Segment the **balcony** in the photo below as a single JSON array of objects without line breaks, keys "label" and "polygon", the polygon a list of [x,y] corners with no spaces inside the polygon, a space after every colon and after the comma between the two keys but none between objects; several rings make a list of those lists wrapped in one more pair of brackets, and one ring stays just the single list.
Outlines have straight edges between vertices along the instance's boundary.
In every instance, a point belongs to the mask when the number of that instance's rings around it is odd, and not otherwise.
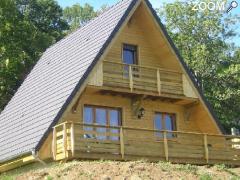
[{"label": "balcony", "polygon": [[76,123],[72,123],[63,123],[54,127],[52,149],[55,161],[56,160],[79,158],[84,159],[102,159],[125,160],[135,160],[144,158],[153,161],[163,160],[179,163],[208,164],[222,163],[234,165],[240,165],[240,136],[219,135],[213,134],[206,134],[190,132],[170,131],[160,131],[152,129],[143,129],[123,126],[117,127]]},{"label": "balcony", "polygon": [[100,67],[95,73],[90,81],[89,86],[95,88],[97,87],[105,91],[110,91],[119,93],[138,94],[145,95],[153,97],[166,98],[170,98],[180,100],[186,100],[190,103],[198,99],[194,92],[185,75],[181,73],[175,71],[152,67],[148,67],[136,65],[120,63],[117,62],[103,61]]},{"label": "balcony", "polygon": [[109,87],[120,88],[128,90],[132,92],[134,91],[147,92],[160,95],[163,94],[173,94],[182,96],[183,94],[182,74],[177,72],[160,69],[156,68],[146,67],[136,65],[132,65],[114,62],[104,61],[103,66],[103,85]]}]

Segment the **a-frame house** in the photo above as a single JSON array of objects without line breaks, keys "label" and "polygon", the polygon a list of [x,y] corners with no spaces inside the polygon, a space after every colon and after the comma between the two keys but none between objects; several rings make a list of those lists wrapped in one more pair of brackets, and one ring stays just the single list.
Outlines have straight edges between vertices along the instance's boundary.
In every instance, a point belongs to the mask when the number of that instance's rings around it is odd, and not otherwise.
[{"label": "a-frame house", "polygon": [[119,160],[131,160],[145,158],[155,161],[162,160],[184,163],[206,164],[211,163],[240,164],[240,154],[238,137],[224,135],[220,125],[217,119],[199,89],[196,79],[190,71],[178,52],[148,0],[123,0],[110,8],[87,24],[47,49],[4,110],[0,116],[0,172],[5,171],[34,161],[84,159],[97,159],[101,158]]}]

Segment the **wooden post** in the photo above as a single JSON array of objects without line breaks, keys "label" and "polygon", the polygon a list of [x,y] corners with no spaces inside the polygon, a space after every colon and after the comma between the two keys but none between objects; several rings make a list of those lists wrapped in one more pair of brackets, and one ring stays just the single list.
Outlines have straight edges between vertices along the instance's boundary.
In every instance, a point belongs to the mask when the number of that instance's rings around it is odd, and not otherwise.
[{"label": "wooden post", "polygon": [[56,160],[56,155],[57,151],[56,153],[57,149],[57,145],[56,138],[57,140],[56,135],[56,129],[54,126],[53,130],[53,134],[52,147],[53,159]]},{"label": "wooden post", "polygon": [[67,133],[66,122],[63,126],[63,147],[65,159],[67,156]]},{"label": "wooden post", "polygon": [[120,147],[122,158],[123,160],[124,158],[124,138],[123,127],[120,127]]},{"label": "wooden post", "polygon": [[75,153],[75,138],[74,127],[74,123],[72,123],[71,126],[71,145],[72,157],[74,157]]},{"label": "wooden post", "polygon": [[205,154],[205,158],[208,164],[209,160],[209,156],[208,145],[207,138],[207,134],[204,134],[204,148],[205,152],[204,150]]},{"label": "wooden post", "polygon": [[131,92],[133,91],[133,78],[132,67],[133,66],[129,65],[129,84]]},{"label": "wooden post", "polygon": [[167,133],[165,130],[163,136],[164,134],[164,151],[166,159],[167,162],[169,158],[168,157],[168,144],[167,137]]},{"label": "wooden post", "polygon": [[160,71],[161,70],[157,69],[157,89],[160,96],[161,92],[161,84],[160,75]]}]

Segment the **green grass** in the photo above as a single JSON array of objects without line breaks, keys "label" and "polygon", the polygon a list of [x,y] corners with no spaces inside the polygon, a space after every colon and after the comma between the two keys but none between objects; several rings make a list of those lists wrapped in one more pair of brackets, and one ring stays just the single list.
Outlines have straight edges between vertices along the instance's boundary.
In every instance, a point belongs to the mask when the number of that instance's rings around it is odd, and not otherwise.
[{"label": "green grass", "polygon": [[212,175],[209,174],[209,173],[206,173],[199,175],[199,180],[212,180],[213,179]]},{"label": "green grass", "polygon": [[180,164],[175,166],[175,170],[187,172],[187,173],[191,173],[195,175],[197,174],[198,168],[197,166],[188,164],[184,165],[185,164]]}]

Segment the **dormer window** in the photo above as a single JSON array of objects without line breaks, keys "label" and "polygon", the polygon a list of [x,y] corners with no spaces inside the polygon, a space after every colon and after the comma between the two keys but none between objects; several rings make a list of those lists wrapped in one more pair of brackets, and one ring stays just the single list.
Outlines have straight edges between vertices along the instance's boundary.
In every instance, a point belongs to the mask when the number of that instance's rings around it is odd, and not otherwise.
[{"label": "dormer window", "polygon": [[137,49],[138,49],[136,45],[124,44],[123,45],[123,62],[126,64],[138,64],[138,60]]}]

